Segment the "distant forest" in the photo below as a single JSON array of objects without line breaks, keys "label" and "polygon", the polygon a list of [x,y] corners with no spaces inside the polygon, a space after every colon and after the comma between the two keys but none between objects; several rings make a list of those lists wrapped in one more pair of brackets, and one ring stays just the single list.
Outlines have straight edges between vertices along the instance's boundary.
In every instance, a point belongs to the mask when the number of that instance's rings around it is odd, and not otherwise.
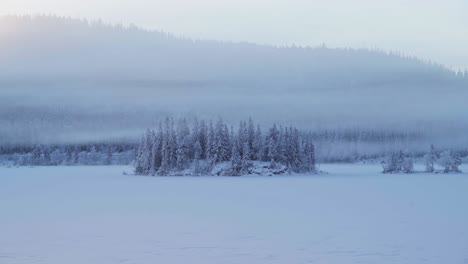
[{"label": "distant forest", "polygon": [[227,124],[237,124],[238,120],[252,116],[263,129],[274,123],[296,127],[302,131],[309,131],[317,148],[317,159],[324,161],[356,160],[380,156],[401,149],[420,155],[431,144],[458,151],[468,150],[468,113],[465,108],[468,95],[468,71],[455,72],[435,62],[425,61],[396,52],[364,49],[329,48],[324,45],[278,47],[248,43],[237,43],[183,38],[165,32],[144,30],[135,26],[109,25],[103,22],[50,16],[2,16],[0,20],[0,137],[1,146],[72,145],[85,145],[91,142],[112,142],[136,145],[142,130],[149,127],[156,128],[165,116],[213,119],[222,115]]}]

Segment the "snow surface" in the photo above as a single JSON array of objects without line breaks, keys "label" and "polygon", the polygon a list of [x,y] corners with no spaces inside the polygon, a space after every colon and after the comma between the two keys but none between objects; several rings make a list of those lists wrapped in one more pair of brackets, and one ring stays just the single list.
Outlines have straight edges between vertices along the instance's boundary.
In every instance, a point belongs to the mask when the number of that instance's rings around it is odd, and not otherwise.
[{"label": "snow surface", "polygon": [[326,175],[292,176],[201,177],[151,177],[123,175],[122,171],[131,171],[130,167],[68,167],[0,168],[0,264],[28,263],[66,264],[149,263],[201,263],[205,264],[306,263],[336,264],[349,263],[435,263],[468,263],[468,174],[442,174],[382,175],[380,165],[350,165],[322,165],[321,169],[330,172]]}]

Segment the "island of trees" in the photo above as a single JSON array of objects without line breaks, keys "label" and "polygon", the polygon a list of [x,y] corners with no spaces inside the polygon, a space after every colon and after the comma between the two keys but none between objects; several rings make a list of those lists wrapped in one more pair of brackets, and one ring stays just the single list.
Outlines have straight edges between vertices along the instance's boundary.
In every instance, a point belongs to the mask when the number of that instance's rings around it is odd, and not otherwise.
[{"label": "island of trees", "polygon": [[219,117],[215,122],[195,119],[190,123],[185,119],[181,119],[176,122],[168,117],[159,127],[157,131],[148,129],[142,139],[136,154],[135,169],[135,174],[140,175],[226,175],[233,176],[249,174],[259,174],[258,169],[266,169],[270,174],[293,173],[313,173],[317,171],[316,167],[315,148],[309,135],[300,131],[296,128],[279,126],[275,125],[263,132],[259,124],[255,125],[252,119],[241,121],[237,128],[228,125]]}]

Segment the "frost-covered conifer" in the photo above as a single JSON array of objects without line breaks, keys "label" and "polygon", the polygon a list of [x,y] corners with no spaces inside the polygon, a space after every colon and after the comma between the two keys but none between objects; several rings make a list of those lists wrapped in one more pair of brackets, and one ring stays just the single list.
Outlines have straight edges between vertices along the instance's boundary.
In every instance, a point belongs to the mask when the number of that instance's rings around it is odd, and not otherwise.
[{"label": "frost-covered conifer", "polygon": [[200,161],[202,152],[201,145],[199,142],[200,141],[196,141],[194,145],[194,171],[195,175],[199,175],[201,171],[200,170]]},{"label": "frost-covered conifer", "polygon": [[279,132],[276,126],[276,124],[274,124],[274,126],[269,130],[268,139],[268,155],[270,162],[270,167],[274,168],[279,161],[280,151],[279,136]]},{"label": "frost-covered conifer", "polygon": [[31,165],[36,166],[40,165],[41,163],[41,149],[39,145],[36,145],[33,150],[32,152],[31,159]]},{"label": "frost-covered conifer", "polygon": [[445,174],[446,173],[453,172],[460,172],[459,167],[462,163],[460,156],[456,153],[453,152],[449,150],[442,152],[438,161],[438,162],[444,169]]},{"label": "frost-covered conifer", "polygon": [[402,151],[400,151],[390,155],[387,159],[387,161],[383,163],[383,167],[384,169],[383,173],[412,173],[413,171],[413,160],[409,157],[405,157],[405,156]]},{"label": "frost-covered conifer", "polygon": [[253,164],[250,158],[251,157],[250,148],[248,142],[245,142],[243,148],[243,153],[241,165],[241,170],[242,174],[247,174],[249,173],[249,169],[251,168]]},{"label": "frost-covered conifer", "polygon": [[186,119],[183,119],[179,124],[177,134],[177,162],[176,166],[178,170],[182,170],[188,168],[188,167],[190,163],[190,131],[187,124]]},{"label": "frost-covered conifer", "polygon": [[51,165],[51,159],[49,147],[47,145],[43,145],[41,148],[41,152],[40,165],[48,166]]},{"label": "frost-covered conifer", "polygon": [[253,143],[253,159],[256,160],[260,161],[263,160],[263,137],[261,129],[259,125],[257,125],[257,128],[255,132]]},{"label": "frost-covered conifer", "polygon": [[231,174],[234,176],[240,175],[240,173],[242,169],[242,159],[239,150],[238,143],[237,141],[233,143],[233,148],[231,152],[232,153],[231,160]]},{"label": "frost-covered conifer", "polygon": [[434,166],[438,158],[437,152],[436,151],[434,145],[431,145],[429,152],[424,156],[425,166],[425,171],[428,172],[434,172],[435,170]]}]

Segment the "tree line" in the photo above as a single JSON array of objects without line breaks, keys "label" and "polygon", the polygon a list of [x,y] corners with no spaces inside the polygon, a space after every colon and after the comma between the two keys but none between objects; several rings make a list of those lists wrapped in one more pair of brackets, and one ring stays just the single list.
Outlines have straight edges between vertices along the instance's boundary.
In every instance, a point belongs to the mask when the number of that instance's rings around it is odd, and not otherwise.
[{"label": "tree line", "polygon": [[135,144],[114,143],[112,144],[108,143],[106,144],[91,144],[49,145],[43,144],[16,146],[0,146],[0,163],[16,166],[54,166],[65,165],[69,166],[78,165],[129,165],[134,159]]},{"label": "tree line", "polygon": [[264,133],[259,124],[255,125],[251,118],[247,121],[241,121],[236,129],[232,126],[228,127],[221,117],[214,122],[202,120],[195,118],[190,122],[183,118],[175,122],[170,118],[166,118],[164,122],[160,123],[157,131],[148,129],[142,139],[137,151],[135,163],[135,175],[158,175],[162,176],[176,174],[188,170],[195,175],[203,175],[210,174],[215,166],[219,164],[225,164],[222,174],[236,176],[236,175],[251,174],[256,162],[261,162],[271,169],[283,167],[284,171],[297,173],[316,172],[315,148],[310,136],[294,127],[286,127],[274,125]]},{"label": "tree line", "polygon": [[[434,145],[431,146],[427,154],[425,154],[423,158],[425,166],[425,172],[432,173],[437,173],[442,172],[446,173],[455,172],[461,172],[459,167],[462,163],[461,155],[457,152],[451,150],[439,151],[435,149]],[[403,151],[399,151],[391,154],[387,158],[382,164],[383,166],[383,173],[414,173],[414,163],[413,159],[410,155],[406,155]],[[436,168],[436,165],[440,166],[441,170]]]}]

